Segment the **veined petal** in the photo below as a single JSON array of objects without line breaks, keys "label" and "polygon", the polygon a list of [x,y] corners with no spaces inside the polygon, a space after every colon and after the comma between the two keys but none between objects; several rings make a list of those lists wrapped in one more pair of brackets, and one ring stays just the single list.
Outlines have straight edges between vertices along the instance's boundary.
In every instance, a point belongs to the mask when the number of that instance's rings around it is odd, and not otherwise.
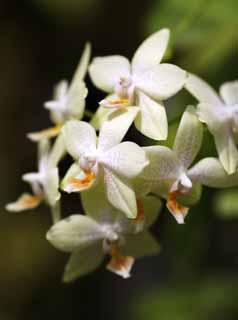
[{"label": "veined petal", "polygon": [[177,155],[185,169],[188,168],[191,164],[197,155],[201,147],[203,134],[203,127],[196,114],[195,108],[193,106],[189,106],[184,113],[181,120],[174,142],[173,149]]},{"label": "veined petal", "polygon": [[134,263],[134,258],[130,256],[123,256],[117,247],[113,247],[111,250],[110,255],[111,253],[111,259],[109,263],[108,263],[106,267],[107,269],[108,270],[120,276],[125,279],[130,277],[130,273],[133,265]]},{"label": "veined petal", "polygon": [[230,133],[230,129],[225,126],[222,128],[214,135],[215,141],[216,146],[219,157],[220,160],[224,168],[227,172],[228,174],[232,174],[236,172],[238,167],[238,152],[236,144],[233,136],[231,131]]},{"label": "veined petal", "polygon": [[84,249],[77,250],[72,253],[69,259],[65,268],[63,279],[64,282],[68,283],[73,281],[77,279],[78,278],[90,273],[96,269],[102,263],[104,256],[102,249],[102,243],[100,242],[95,242],[97,243],[93,244],[88,247]]},{"label": "veined petal", "polygon": [[46,129],[43,130],[38,132],[28,133],[27,136],[29,139],[35,142],[37,142],[43,139],[47,139],[52,138],[58,135],[60,131],[62,126],[60,124],[53,127]]},{"label": "veined petal", "polygon": [[46,237],[49,242],[58,249],[67,252],[71,252],[75,250],[83,249],[96,242],[104,237],[104,233],[100,225],[95,221],[91,218],[80,214],[75,214],[77,215],[72,215],[67,218],[60,221],[53,225],[47,233]]},{"label": "veined petal", "polygon": [[231,174],[229,175],[227,174],[219,160],[216,158],[209,157],[201,160],[190,169],[189,168],[188,174],[191,179],[200,183],[207,186],[215,188],[220,188],[236,186],[238,185],[238,173]]},{"label": "veined petal", "polygon": [[89,124],[85,122],[81,121],[71,120],[72,121],[68,121],[62,129],[62,131],[64,138],[65,143],[67,150],[72,157],[76,159],[79,159],[86,152],[95,151],[96,149],[96,138],[97,140],[95,129]]},{"label": "veined petal", "polygon": [[107,121],[104,122],[103,126],[102,126],[99,134],[98,145],[98,149],[101,151],[105,151],[119,144],[124,137],[134,120],[140,108],[132,106],[134,107],[129,107],[118,110],[117,110],[109,115]]},{"label": "veined petal", "polygon": [[149,164],[143,171],[140,175],[138,180],[136,183],[136,190],[142,186],[141,188],[146,188],[148,192],[154,192],[159,189],[163,196],[167,196],[167,193],[171,186],[179,177],[181,173],[181,166],[179,161],[176,155],[173,151],[166,147],[162,146],[152,146],[150,147],[145,147],[144,149],[149,160]]},{"label": "veined petal", "polygon": [[128,77],[130,74],[130,64],[127,58],[119,55],[115,55],[111,56],[101,57],[94,58],[89,68],[89,73],[92,81],[96,87],[106,92],[111,93],[114,91],[114,87],[117,81],[122,77]]},{"label": "veined petal", "polygon": [[236,79],[235,81],[227,82],[223,84],[220,88],[220,94],[226,105],[230,106],[238,104],[238,82]]},{"label": "veined petal", "polygon": [[68,193],[75,192],[79,192],[88,189],[92,187],[96,180],[96,176],[95,175],[92,171],[88,172],[84,172],[77,163],[73,163],[67,172],[61,183],[61,189]]},{"label": "veined petal", "polygon": [[42,200],[42,197],[34,195],[33,195],[27,193],[23,193],[17,200],[17,201],[10,203],[6,205],[6,210],[13,212],[19,212],[21,211],[34,209],[37,207],[38,207]]},{"label": "veined petal", "polygon": [[135,53],[133,58],[132,61],[132,69],[133,73],[137,73],[142,72],[160,63],[166,50],[168,44],[170,33],[171,32],[167,29],[162,29],[155,33],[154,33],[145,40],[139,47]]},{"label": "veined petal", "polygon": [[48,170],[46,176],[46,180],[44,186],[44,190],[46,194],[46,197],[49,203],[49,205],[53,207],[60,198],[60,194],[58,190],[59,186],[59,175],[58,168],[55,167]]},{"label": "veined petal", "polygon": [[143,93],[139,91],[139,101],[140,111],[137,116],[135,120],[135,125],[138,131],[139,131],[146,136],[152,139],[157,140],[166,140],[168,133],[168,123],[167,118],[166,111],[162,103],[156,102]]},{"label": "veined petal", "polygon": [[171,214],[173,215],[176,220],[179,224],[183,224],[184,223],[184,219],[188,213],[189,209],[190,208],[185,207],[177,201],[177,198],[178,192],[176,191],[169,193],[166,205]]},{"label": "veined petal", "polygon": [[152,68],[142,74],[136,81],[136,87],[152,98],[156,100],[164,100],[174,95],[183,88],[184,84],[186,80],[187,74],[184,70],[176,66],[171,64],[163,63]]},{"label": "veined petal", "polygon": [[209,85],[203,80],[196,76],[190,73],[186,81],[185,88],[200,102],[204,102],[216,105],[218,106],[223,104],[221,100],[213,88]]},{"label": "veined petal", "polygon": [[132,178],[138,175],[144,169],[147,164],[148,166],[148,161],[144,150],[136,144],[132,142],[122,142],[105,152],[101,161],[101,163],[119,176],[123,176],[128,178]]},{"label": "veined petal", "polygon": [[156,239],[148,232],[143,232],[141,233],[127,236],[126,238],[126,242],[125,246],[122,247],[122,253],[125,255],[130,255],[137,259],[138,258],[146,257],[149,256],[153,256],[159,254],[161,250],[160,246]]},{"label": "veined petal", "polygon": [[107,197],[110,203],[119,210],[125,213],[128,218],[135,218],[137,215],[137,207],[135,194],[129,182],[122,178],[114,174],[108,169],[104,168],[104,173],[105,185]]}]

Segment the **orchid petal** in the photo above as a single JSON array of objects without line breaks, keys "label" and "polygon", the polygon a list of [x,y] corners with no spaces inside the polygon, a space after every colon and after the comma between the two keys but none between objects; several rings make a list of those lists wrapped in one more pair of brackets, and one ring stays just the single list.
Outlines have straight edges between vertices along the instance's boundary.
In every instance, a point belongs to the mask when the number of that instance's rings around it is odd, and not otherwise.
[{"label": "orchid petal", "polygon": [[51,153],[50,151],[48,162],[49,160],[49,166],[53,166],[51,167],[57,166],[60,161],[64,156],[66,153],[66,148],[63,136],[61,133],[56,139],[56,140],[53,146],[52,145]]},{"label": "orchid petal", "polygon": [[61,189],[68,193],[77,192],[78,192],[86,190],[92,187],[95,182],[96,178],[95,174],[92,172],[84,172],[80,167],[78,163],[73,163],[67,172],[61,183]]},{"label": "orchid petal", "polygon": [[59,186],[59,175],[58,168],[55,167],[48,170],[46,176],[46,180],[44,184],[44,189],[46,196],[47,199],[49,203],[49,205],[53,207],[60,198],[60,194],[58,190]]},{"label": "orchid petal", "polygon": [[145,167],[148,163],[145,152],[143,149],[136,144],[132,142],[122,142],[109,150],[105,152],[102,158],[101,163],[109,169],[118,175],[128,178],[132,178],[138,175]]},{"label": "orchid petal", "polygon": [[28,133],[27,136],[30,140],[34,142],[38,142],[44,139],[47,139],[55,137],[58,135],[61,129],[61,125],[56,125],[56,126],[36,132]]},{"label": "orchid petal", "polygon": [[63,134],[65,143],[67,150],[71,156],[75,159],[79,159],[86,152],[94,151],[96,148],[96,141],[97,139],[95,129],[89,124],[85,122],[81,121],[71,120],[72,121],[68,121],[62,129]]},{"label": "orchid petal", "polygon": [[89,73],[92,81],[96,87],[105,92],[112,93],[114,89],[115,84],[119,81],[121,77],[129,77],[130,73],[130,64],[127,58],[119,55],[113,55],[115,56],[98,57],[94,58],[89,68]]},{"label": "orchid petal", "polygon": [[110,203],[116,208],[121,211],[125,213],[128,218],[135,218],[137,214],[137,210],[136,199],[135,194],[129,182],[124,179],[120,177],[120,178],[114,174],[109,170],[105,168],[104,167],[105,179],[105,185],[107,197]]},{"label": "orchid petal", "polygon": [[60,221],[53,225],[47,233],[46,238],[52,245],[60,250],[67,252],[71,252],[75,250],[83,249],[94,243],[98,241],[104,237],[104,233],[100,225],[95,221],[91,218],[80,214],[75,214],[77,215],[72,215],[67,218]]},{"label": "orchid petal", "polygon": [[175,139],[173,149],[177,155],[185,169],[188,168],[191,164],[197,155],[201,147],[203,134],[203,127],[196,114],[195,107],[189,106],[184,113],[181,120]]},{"label": "orchid petal", "polygon": [[238,104],[238,82],[237,80],[235,81],[227,82],[223,84],[220,88],[220,94],[224,101],[226,105],[230,106]]},{"label": "orchid petal", "polygon": [[74,281],[76,279],[92,272],[102,263],[104,256],[102,249],[102,243],[100,242],[95,242],[97,243],[93,244],[89,247],[82,249],[74,251],[71,255],[69,259],[65,268],[63,279],[64,282],[67,283]]},{"label": "orchid petal", "polygon": [[145,72],[137,79],[136,83],[136,87],[152,98],[156,100],[164,100],[174,95],[183,88],[186,80],[187,74],[184,70],[172,64],[163,63],[152,68]]},{"label": "orchid petal", "polygon": [[236,186],[238,185],[238,173],[231,174],[229,175],[227,174],[219,160],[216,158],[209,157],[201,160],[188,171],[188,174],[191,179],[200,183],[207,186],[215,188],[220,188]]},{"label": "orchid petal", "polygon": [[198,114],[200,119],[206,123],[209,129],[214,137],[216,146],[219,156],[221,162],[228,174],[232,174],[236,171],[238,163],[238,152],[232,130],[230,123],[229,115],[226,108],[222,106],[218,110],[216,106],[206,103],[200,103],[198,106]]},{"label": "orchid petal", "polygon": [[94,130],[99,130],[102,126],[105,121],[108,120],[109,115],[116,110],[112,109],[109,109],[102,106],[99,106],[97,110],[94,114],[90,122],[90,124],[96,129]]},{"label": "orchid petal", "polygon": [[168,130],[168,124],[166,112],[164,107],[162,103],[156,102],[142,92],[139,92],[139,101],[140,111],[137,116],[135,120],[135,125],[138,131],[139,131],[146,136],[152,139],[157,140],[164,140],[167,138]]},{"label": "orchid petal", "polygon": [[181,166],[179,160],[174,152],[168,148],[163,146],[152,146],[150,147],[145,147],[144,149],[149,160],[149,164],[143,171],[135,182],[135,190],[140,194],[145,194],[149,192],[153,192],[157,193],[158,189],[161,196],[166,197],[168,192],[172,185],[179,177],[181,173]]},{"label": "orchid petal", "polygon": [[199,102],[204,102],[212,104],[219,106],[223,104],[221,100],[213,88],[200,78],[192,74],[189,74],[189,75],[186,82],[185,87]]},{"label": "orchid petal", "polygon": [[124,137],[134,120],[139,110],[139,108],[135,107],[128,107],[126,108],[120,109],[115,111],[109,115],[107,121],[105,121],[101,128],[99,135],[98,144],[98,149],[101,151],[105,151],[120,143],[121,141]]},{"label": "orchid petal", "polygon": [[42,198],[38,196],[32,195],[27,193],[23,193],[15,202],[10,203],[6,205],[6,210],[10,211],[11,212],[19,212],[21,211],[34,209],[37,207],[38,207],[42,200]]},{"label": "orchid petal", "polygon": [[160,63],[166,50],[168,44],[170,33],[171,32],[167,29],[161,29],[161,30],[153,34],[146,39],[139,47],[135,53],[133,58],[132,61],[132,69],[133,73],[138,73],[150,68]]}]

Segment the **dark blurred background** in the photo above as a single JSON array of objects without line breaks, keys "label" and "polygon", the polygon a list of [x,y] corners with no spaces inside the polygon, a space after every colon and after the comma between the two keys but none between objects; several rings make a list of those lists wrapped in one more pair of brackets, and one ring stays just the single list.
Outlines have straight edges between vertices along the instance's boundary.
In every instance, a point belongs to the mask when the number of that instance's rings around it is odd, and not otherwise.
[{"label": "dark blurred background", "polygon": [[[54,250],[44,238],[51,222],[47,208],[42,207],[34,212],[11,214],[4,211],[4,205],[13,200],[28,187],[20,180],[23,173],[35,170],[36,152],[35,145],[26,139],[25,133],[49,127],[48,113],[41,105],[51,97],[53,85],[62,78],[70,79],[77,64],[85,42],[92,41],[93,55],[120,54],[131,57],[138,45],[146,36],[162,27],[171,27],[172,37],[166,58],[191,72],[195,72],[206,79],[216,88],[223,82],[238,79],[238,0],[143,0],[110,0],[0,0],[0,57],[1,151],[0,162],[1,174],[0,261],[0,320],[76,319],[191,320],[238,320],[238,189],[216,192],[204,188],[201,202],[192,209],[183,226],[178,225],[167,211],[163,210],[153,230],[163,249],[160,256],[139,261],[135,265],[132,278],[126,281],[102,269],[69,285],[61,284],[61,275],[68,256]],[[171,125],[168,145],[172,141],[179,118],[187,103],[194,102],[186,93],[182,92],[166,103]],[[214,144],[207,131],[200,156],[215,155]],[[95,111],[98,100],[104,96],[95,89],[88,96],[88,106]],[[65,208],[66,214],[73,213],[70,207],[77,208],[77,198],[73,197]],[[93,88],[87,79],[89,90]]]}]

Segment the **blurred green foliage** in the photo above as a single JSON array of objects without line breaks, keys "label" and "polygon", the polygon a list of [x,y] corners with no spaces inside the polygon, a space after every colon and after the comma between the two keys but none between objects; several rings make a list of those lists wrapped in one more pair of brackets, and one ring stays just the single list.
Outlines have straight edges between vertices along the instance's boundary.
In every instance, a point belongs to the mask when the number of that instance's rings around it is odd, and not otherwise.
[{"label": "blurred green foliage", "polygon": [[238,188],[233,188],[231,189],[218,191],[216,195],[214,197],[214,209],[218,216],[225,219],[231,219],[238,218]]},{"label": "blurred green foliage", "polygon": [[228,279],[210,277],[201,280],[203,281],[195,281],[191,283],[180,284],[176,284],[168,288],[164,288],[160,291],[154,290],[154,291],[140,296],[134,305],[134,309],[132,313],[132,319],[142,320],[146,319],[155,320],[159,319],[164,320],[222,320],[235,319],[235,316],[238,312],[237,296],[238,298],[237,280],[226,278]]},{"label": "blurred green foliage", "polygon": [[147,20],[147,30],[151,32],[165,26],[170,28],[172,32],[171,46],[182,53],[180,59],[183,66],[192,68],[193,73],[201,71],[206,74],[210,72],[217,72],[224,60],[231,55],[235,55],[238,59],[238,21],[237,17],[238,7],[238,2],[235,0],[179,0],[163,0],[159,1],[155,1]]}]

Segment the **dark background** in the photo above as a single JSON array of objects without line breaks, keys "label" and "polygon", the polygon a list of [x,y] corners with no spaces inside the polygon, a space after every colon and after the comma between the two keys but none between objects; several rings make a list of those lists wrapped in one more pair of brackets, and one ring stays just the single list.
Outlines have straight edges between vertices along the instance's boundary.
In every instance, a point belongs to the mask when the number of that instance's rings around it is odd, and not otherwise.
[{"label": "dark background", "polygon": [[[0,1],[0,102],[1,107],[0,128],[1,149],[0,162],[1,175],[0,256],[0,320],[77,319],[194,320],[238,320],[238,228],[238,189],[233,189],[225,193],[204,189],[201,202],[191,210],[185,225],[179,226],[167,211],[163,210],[153,230],[163,249],[160,256],[139,261],[135,265],[132,278],[126,281],[102,269],[69,285],[61,284],[61,276],[67,256],[55,250],[45,239],[45,234],[51,224],[47,208],[43,207],[33,212],[15,214],[6,212],[3,205],[12,201],[28,187],[20,180],[23,173],[36,170],[36,146],[26,139],[26,133],[44,128],[50,125],[47,112],[41,105],[51,97],[53,85],[63,78],[70,79],[77,64],[85,42],[92,41],[93,55],[120,54],[131,57],[138,45],[146,36],[162,27],[171,27],[172,37],[166,58],[189,71],[194,72],[205,78],[216,88],[223,82],[238,78],[238,25],[237,21],[238,0],[189,0],[118,1],[108,0],[27,0]],[[176,97],[167,102],[167,110],[171,123],[168,144],[172,141],[179,118],[187,103],[194,102],[186,93],[182,92]],[[103,97],[86,79],[90,92],[87,102],[90,109],[95,110],[99,99]],[[206,132],[203,146],[200,156],[215,155],[215,149],[210,135]],[[78,206],[77,198],[72,197],[65,207],[67,215],[71,213],[70,208]]]}]

